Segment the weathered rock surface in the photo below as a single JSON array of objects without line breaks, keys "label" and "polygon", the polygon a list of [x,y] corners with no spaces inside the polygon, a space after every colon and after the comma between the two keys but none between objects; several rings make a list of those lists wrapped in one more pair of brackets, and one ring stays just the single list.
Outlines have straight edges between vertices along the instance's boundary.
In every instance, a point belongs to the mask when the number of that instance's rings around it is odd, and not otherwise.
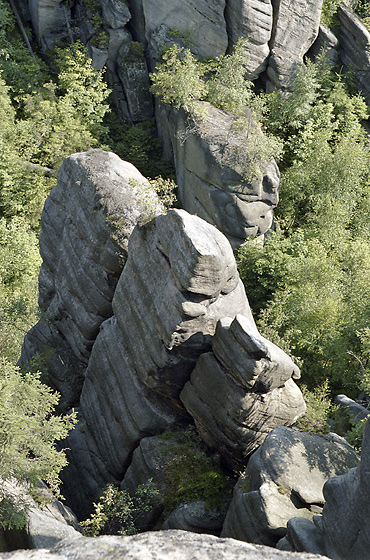
[{"label": "weathered rock surface", "polygon": [[147,65],[143,51],[138,43],[134,42],[124,43],[120,49],[118,59],[118,74],[126,97],[130,119],[134,122],[146,121],[152,118],[154,109],[152,97],[149,91],[150,83]]},{"label": "weathered rock surface", "polygon": [[287,537],[277,545],[281,548],[293,550],[307,550],[325,554],[336,560],[361,560],[368,558],[370,545],[370,534],[369,523],[370,511],[369,506],[370,486],[369,482],[370,460],[370,425],[368,420],[365,426],[361,454],[361,461],[359,466],[350,469],[344,474],[330,478],[324,485],[323,492],[325,503],[321,517],[313,516],[313,523],[299,518],[292,519],[288,525]]},{"label": "weathered rock surface", "polygon": [[[4,554],[0,554],[0,558],[12,560],[66,560],[67,558],[75,560],[104,560],[108,557],[112,560],[192,560],[196,558],[202,558],[202,560],[237,560],[297,560],[296,553],[285,552],[247,543],[238,542],[232,539],[221,539],[208,535],[201,535],[183,531],[170,530],[166,531],[152,532],[128,537],[106,536],[95,538],[80,537],[69,541],[65,541],[51,550],[22,550]],[[299,556],[299,560],[323,560],[327,557],[303,553]]]},{"label": "weathered rock surface", "polygon": [[53,48],[58,40],[66,37],[68,33],[68,27],[70,23],[71,15],[69,5],[60,0],[29,0],[28,5],[34,32],[39,43],[44,49]]},{"label": "weathered rock surface", "polygon": [[250,161],[253,157],[255,145],[250,146],[247,135],[238,133],[233,126],[235,120],[231,115],[213,107],[207,103],[202,103],[204,110],[207,114],[207,121],[199,127],[194,127],[193,123],[187,119],[185,112],[174,110],[161,104],[157,111],[157,120],[160,124],[159,130],[168,154],[173,153],[180,199],[183,208],[214,225],[227,236],[232,245],[238,246],[249,236],[262,236],[273,224],[273,210],[278,202],[280,183],[280,173],[274,160],[267,161],[260,177],[249,180],[245,178],[250,170]]},{"label": "weathered rock surface", "polygon": [[340,560],[359,560],[368,557],[370,546],[370,505],[370,423],[366,422],[361,453],[361,462],[359,467],[349,470],[346,474],[332,478],[325,484],[324,489],[325,504],[322,519],[322,532],[325,546],[328,556]]},{"label": "weathered rock surface", "polygon": [[271,53],[267,70],[267,75],[270,82],[267,86],[268,91],[274,88],[285,90],[291,89],[298,68],[303,62],[303,58],[317,37],[319,27],[322,4],[322,0],[273,0],[274,18],[274,27],[270,44]]},{"label": "weathered rock surface", "polygon": [[25,512],[26,518],[26,527],[20,531],[11,530],[9,531],[1,529],[0,534],[0,550],[4,551],[9,550],[13,550],[19,543],[19,547],[36,548],[36,549],[53,547],[60,541],[66,538],[72,539],[79,536],[80,527],[77,519],[71,510],[53,497],[45,485],[40,486],[37,492],[39,504],[28,494],[27,488],[20,484],[14,484],[8,481],[1,481],[2,496],[11,496],[13,501],[21,506]]},{"label": "weathered rock surface", "polygon": [[[167,0],[133,0],[135,7],[133,14],[140,14],[144,25],[146,42],[150,42],[152,35],[162,23],[174,32],[188,39],[191,50],[201,57],[208,56],[217,56],[225,54],[228,44],[228,40],[224,16],[225,0],[172,0],[170,7]],[[139,29],[143,26],[139,24]],[[135,25],[135,18],[133,24]]]},{"label": "weathered rock surface", "polygon": [[[142,212],[148,210],[140,201],[134,187],[130,183],[131,178],[143,184],[145,179],[132,164],[123,161],[115,154],[93,149],[91,152],[76,154],[66,158],[59,171],[57,184],[46,201],[41,220],[40,251],[43,260],[39,278],[39,304],[44,313],[43,317],[26,336],[22,350],[21,363],[25,364],[38,352],[42,353],[47,362],[51,382],[60,391],[67,406],[77,403],[85,368],[94,342],[102,322],[113,314],[111,301],[127,255],[128,239]],[[153,198],[153,208],[159,211],[161,205]]]},{"label": "weathered rock surface", "polygon": [[338,7],[338,16],[341,24],[340,29],[340,58],[345,68],[354,71],[359,89],[361,90],[368,104],[370,104],[370,32],[363,24],[358,16],[351,11],[346,5],[343,4]]},{"label": "weathered rock surface", "polygon": [[222,535],[250,542],[275,546],[278,540],[285,535],[288,520],[298,516],[312,519],[313,514],[320,512],[324,504],[323,485],[330,477],[341,474],[358,465],[359,459],[354,449],[338,436],[334,435],[322,436],[279,426],[268,435],[262,445],[251,457],[246,470],[235,486],[233,499],[224,523]]},{"label": "weathered rock surface", "polygon": [[273,18],[273,12],[272,5],[270,0],[229,0],[227,3],[225,13],[229,35],[229,39],[234,46],[240,39],[248,39],[246,50],[246,66],[247,74],[249,79],[255,79],[266,69],[267,61],[270,51],[268,43],[271,37]]},{"label": "weathered rock surface", "polygon": [[225,517],[225,512],[217,509],[208,507],[205,502],[201,500],[197,500],[197,501],[181,504],[169,515],[162,526],[162,530],[175,529],[185,530],[190,532],[212,534],[218,536],[221,531]]},{"label": "weathered rock surface", "polygon": [[321,24],[320,24],[317,38],[308,52],[308,56],[315,60],[322,53],[324,53],[326,61],[330,66],[334,66],[338,59],[338,55],[339,41],[333,32],[328,28]]},{"label": "weathered rock surface", "polygon": [[[201,355],[188,383],[184,387],[180,397],[185,407],[194,419],[197,427],[204,440],[212,447],[218,450],[234,467],[239,468],[246,463],[248,457],[264,440],[267,434],[278,425],[291,425],[305,411],[305,404],[300,390],[291,378],[299,378],[299,370],[286,354],[260,336],[254,324],[245,317],[237,315],[233,321],[229,318],[222,319],[218,325],[213,341],[213,351]],[[233,353],[228,356],[230,347],[233,346]]]},{"label": "weathered rock surface", "polygon": [[[144,436],[153,435],[189,418],[181,405],[178,397],[200,354],[209,349],[218,319],[228,313],[235,315],[241,308],[253,322],[244,290],[238,275],[232,249],[226,238],[212,226],[182,210],[170,210],[167,215],[161,215],[145,226],[136,228],[130,238],[128,259],[117,286],[112,304],[114,316],[103,323],[92,351],[81,396],[81,413],[84,424],[83,432],[75,428],[70,453],[71,469],[80,467],[82,460],[86,471],[79,478],[86,481],[86,491],[82,482],[71,491],[64,487],[69,497],[82,493],[95,499],[101,479],[120,481],[130,462],[132,453]],[[67,474],[68,484],[73,484],[73,476]],[[72,505],[78,515],[78,506]]]},{"label": "weathered rock surface", "polygon": [[370,411],[366,408],[360,404],[344,395],[340,394],[335,397],[335,403],[339,405],[342,409],[347,412],[352,419],[357,422],[365,419],[370,416]]}]

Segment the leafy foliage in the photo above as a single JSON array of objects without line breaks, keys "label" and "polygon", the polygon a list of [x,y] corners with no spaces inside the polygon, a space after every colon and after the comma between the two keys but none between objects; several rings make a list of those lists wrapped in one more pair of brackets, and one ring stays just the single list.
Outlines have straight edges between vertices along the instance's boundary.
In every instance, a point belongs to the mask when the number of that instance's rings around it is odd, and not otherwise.
[{"label": "leafy foliage", "polygon": [[[35,488],[41,479],[46,481],[50,486],[55,488],[58,484],[58,474],[67,461],[63,451],[57,451],[54,445],[55,441],[65,438],[69,430],[73,426],[75,419],[73,414],[67,417],[59,417],[52,414],[59,397],[41,382],[37,374],[22,374],[19,369],[3,359],[0,359],[0,476],[3,481],[12,481],[23,482]],[[20,522],[18,515],[14,519],[9,514],[13,504],[17,510],[17,505],[13,503],[12,497],[2,490],[0,505],[0,527],[7,528],[16,525]]]},{"label": "leafy foliage", "polygon": [[329,418],[333,415],[335,409],[330,396],[330,388],[329,381],[325,380],[323,384],[312,391],[309,391],[305,385],[301,385],[301,389],[306,403],[306,413],[297,421],[296,426],[302,430],[315,433],[328,433],[330,430]]},{"label": "leafy foliage", "polygon": [[167,511],[171,511],[179,504],[199,500],[204,500],[207,507],[221,509],[231,496],[232,482],[223,472],[218,463],[218,458],[208,453],[200,437],[193,426],[189,426],[187,430],[180,432],[165,432],[160,436],[168,442],[168,448],[164,450],[166,462],[164,468],[168,483],[163,493],[163,501]]},{"label": "leafy foliage", "polygon": [[120,490],[112,484],[108,485],[100,498],[99,502],[94,503],[94,512],[89,518],[82,522],[81,525],[88,536],[110,535],[114,534],[123,535],[129,535],[136,534],[138,530],[135,525],[135,522],[141,514],[151,509],[153,498],[158,497],[158,491],[150,478],[145,484],[139,485],[133,497],[125,490]]}]

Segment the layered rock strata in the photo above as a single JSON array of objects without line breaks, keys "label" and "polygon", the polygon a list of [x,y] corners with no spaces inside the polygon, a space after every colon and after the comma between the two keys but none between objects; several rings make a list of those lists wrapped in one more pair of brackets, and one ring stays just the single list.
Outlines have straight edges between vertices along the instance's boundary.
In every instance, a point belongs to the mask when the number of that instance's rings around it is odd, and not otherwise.
[{"label": "layered rock strata", "polygon": [[269,43],[271,37],[273,21],[273,8],[270,0],[228,0],[226,7],[225,14],[229,36],[229,41],[234,45],[241,39],[247,39],[245,65],[249,79],[256,79],[266,68],[269,55],[270,54]]},{"label": "layered rock strata", "polygon": [[344,3],[338,7],[338,15],[340,22],[340,58],[345,68],[354,71],[358,87],[363,94],[368,104],[370,105],[370,74],[369,70],[370,64],[370,31],[364,26],[359,17],[355,14]]},{"label": "layered rock strata", "polygon": [[330,477],[343,473],[359,464],[357,453],[343,439],[333,435],[324,436],[295,430],[280,426],[271,431],[261,446],[252,456],[244,473],[235,486],[233,498],[224,523],[222,535],[259,544],[273,546],[285,535],[288,521],[297,516],[311,520],[314,514],[320,513],[324,504],[323,486]]},{"label": "layered rock strata", "polygon": [[212,345],[213,351],[201,355],[189,381],[185,386],[180,396],[185,407],[194,419],[199,432],[207,443],[213,448],[217,449],[234,468],[239,469],[246,464],[248,458],[262,443],[269,432],[278,425],[292,425],[305,410],[305,405],[301,392],[293,380],[299,377],[299,369],[285,353],[260,335],[255,326],[248,318],[238,314],[234,319],[224,317],[218,324]]},{"label": "layered rock strata", "polygon": [[[39,304],[43,312],[42,318],[25,337],[20,363],[25,366],[37,352],[46,361],[51,383],[62,394],[66,407],[78,402],[84,374],[96,336],[102,323],[113,314],[111,303],[117,282],[127,257],[128,239],[139,217],[149,209],[139,199],[136,188],[129,183],[132,179],[140,184],[147,184],[146,180],[130,163],[124,162],[114,154],[97,149],[90,152],[75,154],[65,159],[59,171],[57,184],[46,201],[41,218],[40,251],[43,260],[39,277]],[[154,212],[160,211],[161,206],[153,196],[152,204]]]},{"label": "layered rock strata", "polygon": [[144,226],[135,228],[129,242],[129,256],[117,286],[112,304],[114,316],[102,324],[90,358],[81,396],[81,414],[84,430],[75,429],[70,438],[70,470],[84,464],[85,473],[80,473],[79,488],[73,486],[74,476],[66,475],[66,484],[72,484],[73,490],[64,487],[68,495],[82,493],[95,499],[104,482],[120,481],[131,460],[132,453],[143,437],[161,432],[170,426],[190,420],[177,398],[201,353],[209,350],[218,319],[228,313],[234,315],[241,309],[253,321],[243,287],[238,275],[232,249],[226,238],[212,226],[182,210],[172,210]]},{"label": "layered rock strata", "polygon": [[255,160],[258,141],[258,136],[263,134],[256,126],[255,133],[239,133],[234,125],[235,117],[214,107],[208,103],[202,103],[202,107],[207,117],[203,125],[197,126],[188,118],[184,111],[179,111],[160,105],[157,111],[157,119],[160,124],[159,130],[168,154],[173,153],[180,199],[182,206],[190,213],[195,214],[214,225],[227,236],[232,245],[239,246],[248,235],[254,237],[262,236],[270,229],[273,222],[273,211],[279,201],[280,173],[274,158],[266,162],[259,177],[254,175],[251,163]]},{"label": "layered rock strata", "polygon": [[267,91],[274,89],[291,90],[299,65],[303,64],[303,58],[315,40],[318,34],[322,4],[322,0],[273,0],[274,18],[274,25],[270,45],[271,52],[267,72],[268,80]]}]

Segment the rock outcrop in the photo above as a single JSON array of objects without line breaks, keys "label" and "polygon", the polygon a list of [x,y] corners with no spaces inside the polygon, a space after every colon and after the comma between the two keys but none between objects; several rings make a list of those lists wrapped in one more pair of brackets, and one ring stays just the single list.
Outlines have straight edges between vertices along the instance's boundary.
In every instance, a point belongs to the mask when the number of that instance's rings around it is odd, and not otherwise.
[{"label": "rock outcrop", "polygon": [[180,200],[183,208],[214,225],[227,236],[232,245],[239,246],[247,236],[255,237],[262,236],[270,229],[273,222],[273,211],[278,202],[280,185],[280,173],[274,159],[265,162],[262,173],[258,176],[253,175],[253,163],[256,156],[256,137],[263,133],[257,129],[255,134],[239,133],[234,126],[235,117],[216,108],[208,103],[202,103],[203,110],[207,115],[206,122],[196,127],[183,111],[179,111],[160,105],[157,111],[157,119],[159,123],[159,131],[168,154],[173,152]]},{"label": "rock outcrop", "polygon": [[[116,288],[112,304],[114,315],[102,324],[91,354],[81,395],[80,428],[76,428],[68,440],[70,466],[66,471],[64,492],[83,503],[88,499],[96,499],[107,482],[120,482],[131,460],[131,455],[143,437],[159,433],[169,427],[190,421],[179,400],[179,393],[188,379],[200,354],[210,349],[217,321],[227,313],[234,315],[241,309],[253,321],[243,287],[238,275],[232,249],[226,238],[212,226],[182,210],[170,210],[167,215],[162,215],[146,225],[135,229],[129,240],[129,256]],[[82,463],[85,470],[76,477]],[[76,469],[76,475],[68,474],[68,470]],[[74,506],[78,515],[81,510]]]},{"label": "rock outcrop", "polygon": [[370,31],[364,26],[359,17],[355,14],[343,3],[338,9],[338,15],[340,22],[340,58],[345,68],[354,71],[358,87],[363,94],[368,104],[370,105]]},{"label": "rock outcrop", "polygon": [[225,317],[219,321],[212,345],[213,351],[201,355],[188,383],[184,387],[180,397],[185,407],[194,419],[199,432],[207,443],[221,454],[237,470],[245,465],[249,456],[261,445],[268,433],[278,425],[292,425],[298,417],[304,413],[305,406],[301,392],[292,379],[299,377],[299,369],[285,353],[260,335],[255,326],[248,318],[238,314],[234,319]]},{"label": "rock outcrop", "polygon": [[268,79],[267,92],[275,88],[286,90],[291,90],[299,65],[303,64],[303,58],[315,40],[318,34],[322,4],[322,0],[273,0],[274,12],[274,26],[270,44],[271,52],[267,72]]},{"label": "rock outcrop", "polygon": [[[40,252],[43,260],[39,278],[39,304],[43,312],[42,318],[27,335],[24,342],[20,363],[25,366],[38,352],[46,362],[51,384],[62,394],[65,409],[77,403],[90,353],[101,324],[112,315],[112,298],[127,255],[129,236],[143,212],[149,210],[140,200],[140,196],[129,181],[134,180],[141,184],[146,184],[146,180],[132,164],[123,161],[115,154],[98,150],[85,153],[75,154],[66,159],[59,170],[57,186],[53,189],[45,204],[41,219]],[[153,196],[152,209],[159,212],[162,207]]]},{"label": "rock outcrop", "polygon": [[290,550],[314,550],[336,560],[362,560],[369,556],[370,540],[369,518],[370,514],[369,504],[370,488],[369,479],[370,463],[370,425],[368,420],[365,426],[362,445],[360,465],[339,476],[335,476],[327,481],[323,489],[325,503],[321,517],[314,517],[313,522],[302,522],[300,518],[291,520],[285,545],[290,545]]},{"label": "rock outcrop", "polygon": [[330,477],[341,474],[358,465],[359,459],[356,452],[340,437],[333,435],[323,436],[295,430],[280,426],[271,431],[261,446],[252,456],[244,473],[235,486],[233,498],[225,520],[222,536],[273,546],[285,535],[288,521],[297,516],[312,519],[313,515],[320,513],[324,504],[323,485]]},{"label": "rock outcrop", "polygon": [[[142,534],[128,537],[106,536],[95,538],[80,537],[72,540],[67,540],[51,550],[22,550],[4,554],[0,553],[0,557],[9,560],[63,560],[70,557],[76,560],[105,560],[106,558],[138,560],[181,560],[191,560],[197,557],[203,560],[244,560],[297,560],[297,554],[288,552],[283,552],[247,543],[237,542],[232,539],[221,539],[208,535],[200,535],[182,531],[170,530]],[[309,554],[301,554],[299,560],[327,560],[326,557]]]}]

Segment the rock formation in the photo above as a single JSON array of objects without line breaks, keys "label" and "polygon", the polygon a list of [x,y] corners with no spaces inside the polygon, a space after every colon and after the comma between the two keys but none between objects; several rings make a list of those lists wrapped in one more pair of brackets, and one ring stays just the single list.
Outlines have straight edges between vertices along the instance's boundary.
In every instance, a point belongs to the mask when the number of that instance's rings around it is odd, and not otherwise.
[{"label": "rock formation", "polygon": [[[75,499],[80,495],[80,504],[97,497],[107,482],[119,482],[130,463],[132,453],[144,436],[153,435],[179,423],[189,422],[189,417],[181,405],[178,397],[200,354],[209,350],[218,319],[228,313],[234,315],[241,309],[253,322],[244,290],[238,275],[232,250],[226,238],[212,226],[182,210],[172,210],[143,226],[135,229],[129,240],[129,256],[116,288],[112,304],[114,315],[102,324],[91,354],[81,395],[80,428],[76,428],[69,438],[69,454],[71,466],[66,471],[64,491]],[[79,468],[84,463],[84,472],[79,474],[78,480],[67,471]]]},{"label": "rock formation", "polygon": [[354,71],[358,87],[363,94],[368,104],[370,105],[370,74],[369,70],[370,62],[370,31],[364,26],[359,17],[350,10],[346,5],[342,4],[338,9],[338,15],[340,22],[340,58],[345,68]]},{"label": "rock formation", "polygon": [[321,517],[314,517],[312,522],[303,522],[299,517],[291,520],[283,547],[290,550],[314,550],[336,560],[362,560],[369,556],[370,539],[369,518],[370,514],[369,503],[370,489],[369,485],[370,455],[370,425],[367,420],[364,431],[360,465],[339,476],[335,476],[327,481],[323,489],[325,503]]},{"label": "rock formation", "polygon": [[234,319],[226,317],[219,321],[212,345],[213,352],[204,353],[200,357],[188,383],[184,387],[180,397],[185,407],[194,419],[199,432],[207,443],[221,454],[237,470],[245,465],[249,456],[262,443],[269,432],[278,425],[292,425],[298,417],[304,413],[305,406],[301,392],[292,379],[299,377],[299,369],[285,353],[259,334],[254,324],[248,318],[238,314]]},{"label": "rock formation", "polygon": [[274,12],[274,24],[270,44],[271,52],[267,71],[267,75],[270,83],[267,84],[267,91],[276,88],[287,90],[291,89],[299,65],[303,63],[303,58],[317,37],[319,27],[322,4],[322,0],[273,0]]},{"label": "rock formation", "polygon": [[[162,105],[156,110],[160,134],[164,141],[167,153],[173,153],[180,199],[183,208],[192,214],[196,214],[215,226],[227,236],[232,245],[239,246],[247,236],[263,236],[271,227],[273,220],[273,211],[279,201],[280,175],[275,160],[266,161],[261,176],[251,178],[251,165],[250,160],[254,160],[254,145],[247,133],[238,133],[234,127],[234,116],[215,108],[208,103],[201,103],[207,115],[206,123],[196,127],[186,114]],[[255,136],[262,133],[256,129]]]},{"label": "rock formation", "polygon": [[[0,557],[9,560],[63,560],[70,557],[76,560],[104,560],[109,557],[113,559],[148,560],[191,560],[197,557],[203,560],[259,560],[297,560],[297,554],[289,552],[285,552],[247,543],[237,542],[232,539],[221,539],[208,535],[200,535],[182,531],[170,530],[142,534],[128,537],[106,536],[95,538],[80,537],[72,540],[65,541],[53,549],[16,551],[4,554],[0,553]],[[299,556],[299,560],[327,560],[326,557],[303,553]]]},{"label": "rock formation", "polygon": [[[78,402],[86,366],[101,323],[113,314],[111,301],[127,255],[128,239],[139,218],[147,209],[130,183],[131,178],[142,184],[147,181],[130,163],[124,162],[115,154],[96,150],[87,153],[75,154],[66,159],[59,170],[57,186],[53,189],[45,204],[41,219],[40,252],[43,260],[39,278],[39,304],[43,312],[42,318],[31,330],[25,338],[20,362],[23,366],[38,352],[46,362],[51,383],[62,395],[65,409]],[[159,212],[161,207],[153,197],[153,208]]]},{"label": "rock formation", "polygon": [[298,431],[280,426],[271,431],[261,446],[251,457],[244,473],[235,486],[233,499],[225,520],[222,536],[273,546],[285,535],[287,522],[298,515],[311,520],[314,514],[320,513],[324,504],[323,485],[330,477],[341,474],[358,465],[359,459],[353,448],[347,444],[345,440],[333,434],[326,436]]}]

